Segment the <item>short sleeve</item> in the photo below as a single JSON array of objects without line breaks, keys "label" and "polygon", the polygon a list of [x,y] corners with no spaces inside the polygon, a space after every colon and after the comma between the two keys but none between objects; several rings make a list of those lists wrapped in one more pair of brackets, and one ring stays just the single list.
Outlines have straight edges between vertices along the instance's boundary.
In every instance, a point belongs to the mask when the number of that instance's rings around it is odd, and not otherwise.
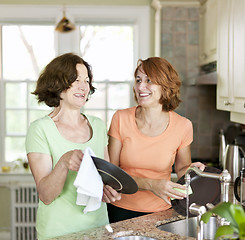
[{"label": "short sleeve", "polygon": [[120,118],[119,111],[116,111],[112,118],[112,119],[108,133],[108,135],[117,139],[121,141],[122,141],[120,133]]},{"label": "short sleeve", "polygon": [[184,148],[185,147],[191,144],[193,140],[193,129],[192,122],[190,120],[186,119],[184,120],[186,120],[184,126],[183,125],[184,129],[183,134],[181,142],[181,144],[178,149]]},{"label": "short sleeve", "polygon": [[50,151],[48,143],[44,130],[40,124],[39,121],[32,122],[27,132],[25,144],[26,148],[26,153],[35,152],[41,153],[50,154]]}]

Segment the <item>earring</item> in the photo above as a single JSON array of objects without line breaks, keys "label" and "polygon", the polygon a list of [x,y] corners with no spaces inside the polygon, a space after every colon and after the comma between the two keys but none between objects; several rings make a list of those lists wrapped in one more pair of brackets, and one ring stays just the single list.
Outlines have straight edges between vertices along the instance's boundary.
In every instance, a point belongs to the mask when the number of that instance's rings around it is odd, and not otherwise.
[{"label": "earring", "polygon": [[86,100],[87,101],[91,99],[91,95],[90,92]]}]

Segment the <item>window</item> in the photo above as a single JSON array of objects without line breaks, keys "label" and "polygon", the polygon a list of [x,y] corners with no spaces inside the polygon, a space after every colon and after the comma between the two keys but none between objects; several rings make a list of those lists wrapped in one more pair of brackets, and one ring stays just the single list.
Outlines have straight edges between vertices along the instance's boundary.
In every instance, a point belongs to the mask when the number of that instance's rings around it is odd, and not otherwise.
[{"label": "window", "polygon": [[126,108],[133,104],[130,103],[131,86],[133,75],[134,58],[133,33],[133,25],[88,25],[86,26],[80,26],[80,51],[85,60],[91,63],[94,77],[94,84],[96,88],[96,91],[84,107],[84,112],[89,114],[98,116],[106,122],[109,127],[110,120],[115,110]]},{"label": "window", "polygon": [[[2,73],[1,80],[3,83],[3,89],[4,97],[3,102],[4,106],[3,119],[5,127],[4,126],[5,131],[4,138],[2,142],[4,146],[4,158],[7,161],[11,161],[25,157],[25,135],[30,122],[42,116],[48,112],[49,108],[45,106],[39,106],[34,96],[29,93],[35,89],[35,83],[42,68],[55,56],[54,45],[54,35],[53,26],[29,25],[1,25],[2,47]],[[40,41],[43,35],[45,38]]]},{"label": "window", "polygon": [[[35,83],[40,72],[55,56],[68,52],[74,52],[82,56],[92,67],[94,78],[94,84],[97,89],[83,109],[85,113],[101,117],[108,125],[115,110],[133,105],[132,88],[133,71],[135,67],[137,59],[149,56],[149,25],[146,21],[148,10],[140,7],[120,8],[120,12],[116,7],[106,8],[101,12],[101,7],[85,8],[67,7],[67,14],[76,25],[76,30],[68,34],[61,34],[54,31],[55,22],[59,21],[62,13],[60,7],[46,7],[16,6],[12,5],[0,8],[0,42],[2,46],[0,50],[0,61],[1,65],[0,78],[0,153],[0,158],[3,163],[26,157],[24,144],[26,131],[32,121],[48,113],[51,109],[44,105],[38,105],[34,95],[30,94],[35,89]],[[148,44],[144,48],[141,44]],[[52,19],[55,15],[57,20]]]}]

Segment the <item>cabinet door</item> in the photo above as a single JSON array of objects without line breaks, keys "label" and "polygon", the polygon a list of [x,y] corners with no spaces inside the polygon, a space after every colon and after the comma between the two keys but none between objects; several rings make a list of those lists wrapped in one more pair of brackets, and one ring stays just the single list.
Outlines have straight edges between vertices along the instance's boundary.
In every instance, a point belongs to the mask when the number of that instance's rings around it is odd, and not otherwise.
[{"label": "cabinet door", "polygon": [[217,41],[217,70],[218,74],[217,91],[217,109],[223,110],[227,110],[227,111],[231,110],[231,104],[233,100],[231,96],[232,86],[230,79],[232,79],[231,72],[229,68],[229,64],[232,59],[228,59],[232,57],[229,53],[229,49],[232,44],[229,38],[232,26],[231,28],[231,0],[218,0],[217,9],[218,7],[218,13],[217,28],[218,32]]},{"label": "cabinet door", "polygon": [[245,43],[245,0],[218,0],[218,30],[217,53],[218,56],[217,63],[218,80],[217,87],[217,109],[240,113],[245,113]]},{"label": "cabinet door", "polygon": [[245,113],[245,0],[235,0],[237,1],[233,2],[234,6],[233,7],[234,11],[233,18],[233,43],[234,41],[233,48],[233,67],[232,65],[233,71],[233,91],[234,103],[234,107],[232,110],[236,112]]},{"label": "cabinet door", "polygon": [[200,41],[199,58],[200,65],[206,64],[217,60],[216,52],[217,44],[217,0],[208,0],[201,6],[200,11],[199,21],[200,23],[200,32],[199,37]]},{"label": "cabinet door", "polygon": [[207,28],[206,31],[205,42],[207,43],[206,47],[206,51],[208,55],[209,61],[210,62],[217,60],[216,56],[217,40],[217,0],[208,0],[207,3],[207,7],[206,12],[207,10],[206,27]]}]

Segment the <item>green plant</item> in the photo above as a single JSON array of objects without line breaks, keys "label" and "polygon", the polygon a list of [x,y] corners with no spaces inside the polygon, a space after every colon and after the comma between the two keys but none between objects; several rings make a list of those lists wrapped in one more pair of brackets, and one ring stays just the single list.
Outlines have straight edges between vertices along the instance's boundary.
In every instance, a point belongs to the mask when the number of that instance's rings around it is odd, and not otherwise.
[{"label": "green plant", "polygon": [[14,170],[18,169],[22,167],[26,170],[29,170],[29,165],[27,160],[25,159],[19,158],[15,160],[14,163]]},{"label": "green plant", "polygon": [[222,236],[237,234],[239,237],[239,239],[245,239],[245,213],[242,206],[237,204],[233,204],[229,202],[222,202],[217,205],[213,208],[202,215],[201,220],[205,223],[207,223],[212,215],[213,214],[215,214],[223,218],[227,219],[230,223],[230,225],[225,225],[218,228],[216,233],[215,238],[216,239]]}]

